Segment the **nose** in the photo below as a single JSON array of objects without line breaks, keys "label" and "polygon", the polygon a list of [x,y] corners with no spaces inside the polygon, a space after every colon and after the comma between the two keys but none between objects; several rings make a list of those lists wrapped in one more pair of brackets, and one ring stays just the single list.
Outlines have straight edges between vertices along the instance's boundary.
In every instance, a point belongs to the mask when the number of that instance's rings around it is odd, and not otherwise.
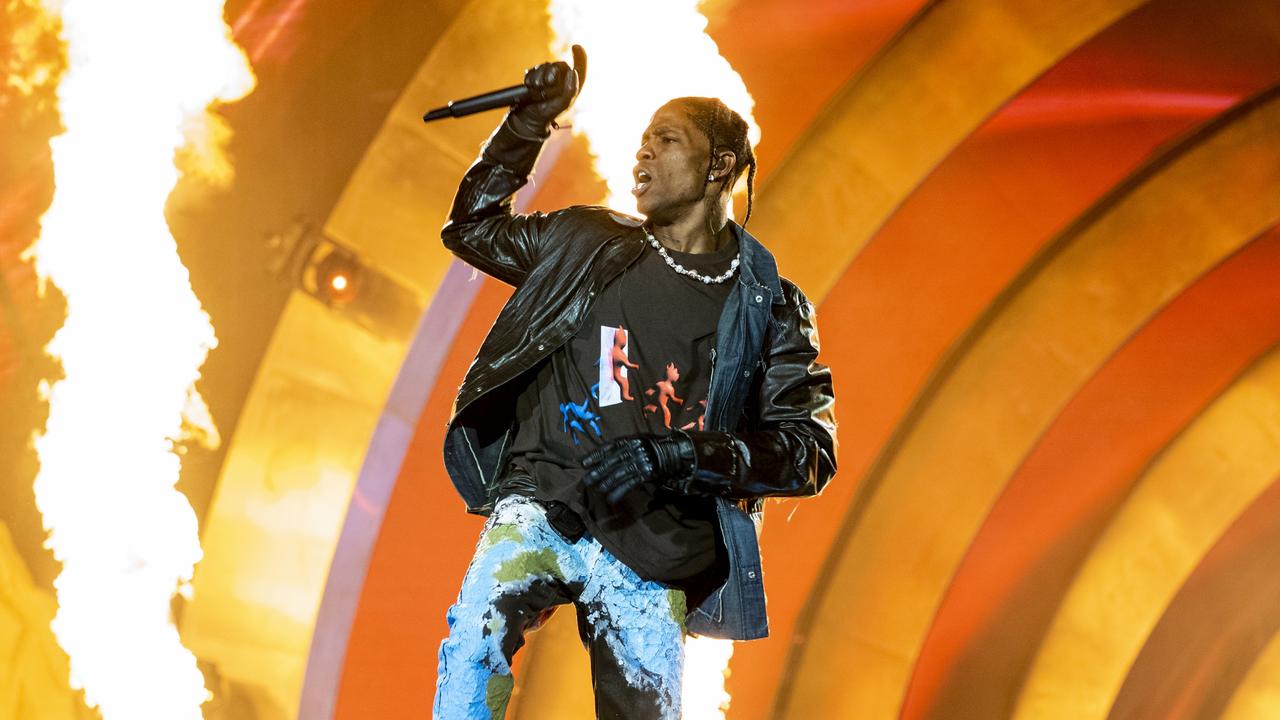
[{"label": "nose", "polygon": [[643,143],[638,150],[636,154],[636,159],[638,160],[651,159],[653,156],[648,144],[649,143]]}]

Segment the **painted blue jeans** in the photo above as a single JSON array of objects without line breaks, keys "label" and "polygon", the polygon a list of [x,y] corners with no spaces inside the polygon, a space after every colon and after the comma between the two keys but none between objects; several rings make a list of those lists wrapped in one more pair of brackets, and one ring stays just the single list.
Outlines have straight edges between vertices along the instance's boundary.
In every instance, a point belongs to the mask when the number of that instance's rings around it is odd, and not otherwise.
[{"label": "painted blue jeans", "polygon": [[548,524],[544,507],[535,500],[514,495],[500,499],[486,523],[456,602],[447,613],[450,635],[441,643],[433,718],[437,720],[495,720],[503,717],[514,685],[510,664],[516,651],[524,644],[524,634],[539,627],[558,605],[573,603],[578,611],[580,635],[590,655],[597,718],[679,720],[683,666],[685,597],[681,591],[656,582],[642,580],[587,533],[571,544]]}]

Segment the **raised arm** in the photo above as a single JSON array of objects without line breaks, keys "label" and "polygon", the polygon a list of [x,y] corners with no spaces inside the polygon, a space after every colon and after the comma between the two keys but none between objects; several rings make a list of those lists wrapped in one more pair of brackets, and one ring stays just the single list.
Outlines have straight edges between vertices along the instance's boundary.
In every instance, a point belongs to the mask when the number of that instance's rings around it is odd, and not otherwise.
[{"label": "raised arm", "polygon": [[577,75],[565,62],[541,64],[526,71],[524,82],[541,99],[513,108],[486,142],[479,157],[464,176],[441,234],[444,245],[459,258],[488,274],[513,286],[521,283],[536,260],[548,227],[554,222],[554,216],[537,212],[527,215],[513,214],[512,198],[527,182],[550,130],[551,122],[573,103],[579,88]]}]

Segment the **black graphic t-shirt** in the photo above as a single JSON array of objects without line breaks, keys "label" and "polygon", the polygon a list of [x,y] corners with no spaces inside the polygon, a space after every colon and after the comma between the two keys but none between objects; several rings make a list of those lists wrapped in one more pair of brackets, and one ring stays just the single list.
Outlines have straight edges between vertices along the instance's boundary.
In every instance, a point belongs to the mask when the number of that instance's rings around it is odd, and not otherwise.
[{"label": "black graphic t-shirt", "polygon": [[[677,584],[723,566],[722,549],[717,549],[715,508],[713,498],[684,496],[643,483],[615,506],[583,485],[580,458],[606,441],[635,433],[669,434],[673,428],[702,430],[718,321],[726,298],[737,279],[711,285],[674,271],[650,244],[640,258],[604,288],[577,334],[543,362],[517,400],[517,426],[511,448],[511,471],[531,475],[540,501],[562,503],[579,516],[587,529],[601,544],[645,579]],[[734,238],[714,253],[692,254],[667,251],[676,263],[713,277],[727,270],[738,249]]]}]

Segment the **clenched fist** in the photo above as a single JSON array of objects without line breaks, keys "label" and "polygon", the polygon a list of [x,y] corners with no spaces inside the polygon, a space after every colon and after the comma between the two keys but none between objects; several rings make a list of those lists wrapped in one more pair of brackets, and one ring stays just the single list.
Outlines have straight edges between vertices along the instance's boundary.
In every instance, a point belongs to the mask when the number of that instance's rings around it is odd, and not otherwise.
[{"label": "clenched fist", "polygon": [[607,503],[616,504],[641,483],[652,483],[680,493],[686,493],[695,467],[695,452],[692,440],[684,432],[675,431],[671,436],[633,435],[616,439],[599,447],[584,457],[581,461],[585,471],[583,482],[606,496]]},{"label": "clenched fist", "polygon": [[512,118],[522,130],[542,136],[547,135],[552,121],[571,106],[581,89],[586,70],[586,55],[581,46],[573,45],[574,68],[562,61],[543,63],[528,69],[524,77],[524,85],[532,91],[533,99],[516,107],[512,113]]}]

